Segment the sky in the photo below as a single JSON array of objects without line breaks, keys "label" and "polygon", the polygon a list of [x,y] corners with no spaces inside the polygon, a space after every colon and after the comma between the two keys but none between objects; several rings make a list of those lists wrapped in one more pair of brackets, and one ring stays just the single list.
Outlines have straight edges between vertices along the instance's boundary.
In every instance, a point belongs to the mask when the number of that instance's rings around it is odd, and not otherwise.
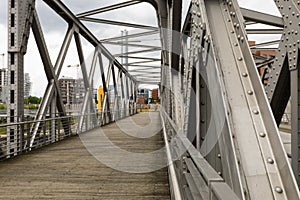
[{"label": "sky", "polygon": [[[52,62],[54,64],[65,34],[67,28],[67,24],[40,0],[37,0],[37,11],[41,22],[44,35]],[[118,10],[100,14],[95,16],[103,19],[107,19],[152,26],[157,26],[156,14],[154,8],[149,3],[142,3],[136,5]],[[32,95],[37,96],[43,96],[47,83],[43,67],[32,33],[31,32],[28,46],[28,50],[24,60],[24,71],[30,74],[31,80],[33,82]],[[0,62],[0,67],[7,66],[6,59],[7,61],[7,0],[0,0]],[[120,27],[108,25],[103,25],[86,22],[85,25],[100,39],[120,36],[122,30],[127,29],[130,34],[142,31],[132,28]],[[89,10],[121,2],[123,0],[108,0],[94,1],[78,0],[62,0],[75,14]],[[273,0],[238,0],[239,4],[243,7],[275,15],[280,15]],[[74,77],[81,76],[78,72],[75,67],[66,67],[69,65],[74,65],[79,64],[77,57],[76,47],[73,39],[72,41],[60,76]],[[93,47],[83,40],[83,46],[85,57],[88,60],[87,65],[91,62],[93,51]],[[159,35],[140,38],[145,44],[152,45],[159,45]],[[121,49],[119,46],[111,46],[105,46],[114,54],[120,53]],[[262,41],[271,39],[261,36],[249,36],[250,40]],[[183,16],[185,16],[190,2],[190,0],[183,0],[184,3]],[[160,52],[147,54],[147,56],[158,57]],[[93,84],[98,85],[102,82],[96,77]],[[99,70],[95,72],[95,77],[100,74]],[[139,50],[139,48],[130,48],[129,50]],[[272,36],[275,40],[277,36]],[[4,57],[1,56],[4,52]],[[104,63],[108,62],[106,59]]]}]

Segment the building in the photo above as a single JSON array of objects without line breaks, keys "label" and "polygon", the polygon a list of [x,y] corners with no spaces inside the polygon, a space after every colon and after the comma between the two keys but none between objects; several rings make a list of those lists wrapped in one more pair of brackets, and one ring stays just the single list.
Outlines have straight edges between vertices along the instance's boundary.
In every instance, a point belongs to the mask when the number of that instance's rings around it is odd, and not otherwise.
[{"label": "building", "polygon": [[[98,105],[98,111],[101,111],[103,103],[105,97],[104,90],[101,84],[98,89],[97,99]],[[109,85],[108,88],[108,95],[110,107],[112,109],[114,108],[115,98],[115,90],[113,85]]]},{"label": "building", "polygon": [[78,79],[63,77],[58,80],[58,84],[60,89],[63,103],[67,105],[73,105],[80,104],[82,103],[84,98],[85,90],[83,79]]},{"label": "building", "polygon": [[[263,60],[271,59],[275,58],[276,54],[276,50],[268,49],[261,49],[259,50],[252,50],[252,54],[253,54],[255,59],[261,58],[259,59]],[[256,45],[256,41],[250,41],[248,42],[250,47]]]},{"label": "building", "polygon": [[28,98],[30,95],[31,94],[32,82],[30,82],[30,78],[29,73],[25,73],[24,78],[24,98]]},{"label": "building", "polygon": [[5,68],[1,68],[0,71],[0,103],[6,103],[7,89],[7,69]]},{"label": "building", "polygon": [[159,101],[159,89],[157,88],[155,89],[153,89],[152,92],[152,99],[157,101],[158,99]]},{"label": "building", "polygon": [[[271,48],[262,48],[260,49],[252,49],[251,51],[258,71],[264,84],[266,85],[268,82],[268,71],[276,56],[276,50]],[[248,41],[250,47],[254,47],[256,46],[256,42],[254,41]]]},{"label": "building", "polygon": [[138,96],[138,100],[137,103],[140,104],[145,104],[145,98],[144,94],[138,94],[137,98]]}]

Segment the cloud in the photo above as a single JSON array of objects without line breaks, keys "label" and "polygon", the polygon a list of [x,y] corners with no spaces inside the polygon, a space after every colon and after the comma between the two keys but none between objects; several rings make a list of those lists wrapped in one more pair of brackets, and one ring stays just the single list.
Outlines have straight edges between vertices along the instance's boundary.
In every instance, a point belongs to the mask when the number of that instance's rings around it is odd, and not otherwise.
[{"label": "cloud", "polygon": [[262,0],[264,1],[258,0],[254,0],[248,1],[250,0],[240,0],[238,1],[240,6],[245,8],[252,9],[257,11],[274,15],[280,16],[280,14],[277,8],[275,2],[274,4],[274,0]]},{"label": "cloud", "polygon": [[7,2],[9,1],[5,0],[1,0],[0,3],[0,24],[2,25],[6,25],[7,23]]},{"label": "cloud", "polygon": [[[7,30],[6,26],[5,26],[2,24],[0,24],[0,54],[5,54],[4,59],[2,55],[0,58],[0,65],[1,69],[3,67],[6,66],[7,61],[6,57],[7,51]],[[4,66],[3,66],[3,62],[4,62]]]}]

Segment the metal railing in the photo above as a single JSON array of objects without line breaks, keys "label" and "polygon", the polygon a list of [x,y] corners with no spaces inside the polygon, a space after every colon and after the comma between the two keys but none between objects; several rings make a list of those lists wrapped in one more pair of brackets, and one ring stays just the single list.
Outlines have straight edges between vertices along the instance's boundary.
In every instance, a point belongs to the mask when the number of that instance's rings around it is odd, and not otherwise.
[{"label": "metal railing", "polygon": [[[37,121],[33,120],[29,120],[21,122],[12,123],[6,124],[0,124],[0,135],[1,136],[0,143],[0,160],[8,158],[13,157],[21,153],[29,151],[64,139],[76,133],[76,117],[69,115],[62,117],[49,118]],[[40,122],[38,133],[35,138],[34,144],[30,147],[29,146],[30,139],[32,135],[31,126],[37,122]],[[10,129],[17,129],[20,134],[16,135],[12,134],[8,134]],[[71,125],[69,129],[63,129],[66,122]]]},{"label": "metal railing", "polygon": [[238,200],[239,198],[220,175],[214,170],[200,153],[189,140],[178,128],[171,118],[167,114],[161,106],[160,112],[166,145],[166,148],[169,166],[169,177],[171,197],[173,199],[188,199],[231,200]]},{"label": "metal railing", "polygon": [[[104,112],[90,113],[82,115],[77,113],[68,113],[68,115],[63,117],[59,117],[57,113],[54,118],[46,117],[42,120],[34,120],[31,118],[27,117],[21,122],[12,123],[6,124],[0,124],[0,160],[4,160],[29,151],[60,141],[68,137],[85,132],[90,130],[110,123],[124,118],[137,113],[135,107],[131,109],[114,110],[116,111]],[[40,123],[39,128],[37,134],[34,139],[32,146],[29,145],[32,137],[32,127],[38,122]],[[19,135],[12,134],[8,134],[11,129],[16,130],[17,128]],[[78,123],[80,118],[84,117],[83,118],[83,124],[82,128],[79,128]],[[96,120],[96,124],[93,124],[93,120]]]}]

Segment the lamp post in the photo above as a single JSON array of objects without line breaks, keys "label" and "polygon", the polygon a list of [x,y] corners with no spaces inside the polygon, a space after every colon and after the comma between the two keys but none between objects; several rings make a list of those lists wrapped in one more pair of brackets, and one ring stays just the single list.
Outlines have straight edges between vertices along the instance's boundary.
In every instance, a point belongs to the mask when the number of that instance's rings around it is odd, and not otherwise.
[{"label": "lamp post", "polygon": [[74,64],[76,65],[69,65],[67,66],[68,68],[75,67],[77,68],[77,78],[78,80],[80,75],[79,74],[79,69],[80,65],[78,64]]},{"label": "lamp post", "polygon": [[1,53],[3,54],[0,54],[2,57],[2,68],[4,68],[4,63],[5,53]]},{"label": "lamp post", "polygon": [[[80,95],[80,91],[78,85],[79,83],[80,85],[79,78],[80,76],[79,71],[80,65],[78,64],[74,64],[76,65],[70,65],[66,66],[70,68],[72,67],[75,67],[77,71],[77,78],[74,82],[74,95],[73,93],[74,97],[75,102],[74,100],[74,102],[72,101],[73,104],[75,104],[75,106],[79,104]],[[70,97],[69,98],[70,100]]]}]

